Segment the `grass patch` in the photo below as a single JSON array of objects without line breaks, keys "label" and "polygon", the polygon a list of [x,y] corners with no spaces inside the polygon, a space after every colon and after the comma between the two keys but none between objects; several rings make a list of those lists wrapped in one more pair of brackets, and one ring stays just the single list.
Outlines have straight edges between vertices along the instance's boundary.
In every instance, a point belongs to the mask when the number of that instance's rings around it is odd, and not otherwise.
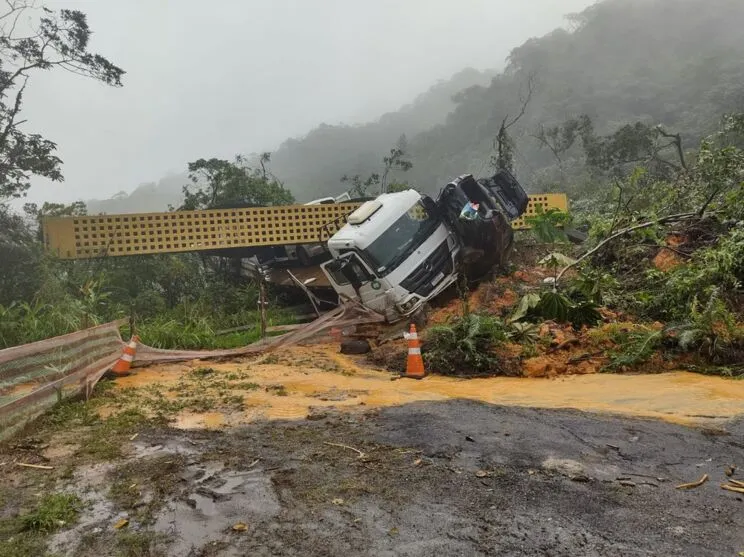
[{"label": "grass patch", "polygon": [[100,460],[111,460],[121,457],[121,448],[128,437],[135,433],[146,423],[150,422],[149,418],[137,409],[128,409],[117,413],[104,420],[99,420],[91,429],[88,435],[82,442],[79,450],[80,454],[88,455]]},{"label": "grass patch", "polygon": [[260,388],[259,384],[254,382],[242,381],[244,382],[239,382],[231,384],[232,388],[240,390],[256,390]]},{"label": "grass patch", "polygon": [[0,554],[4,557],[37,557],[44,554],[46,543],[43,536],[37,533],[27,532],[14,533],[7,537],[3,533],[2,525],[0,523]]},{"label": "grass patch", "polygon": [[36,509],[27,514],[21,516],[22,529],[26,531],[33,531],[47,533],[53,532],[64,526],[69,525],[75,522],[80,511],[81,501],[76,495],[65,493],[53,493],[43,497]]},{"label": "grass patch", "polygon": [[37,557],[45,554],[46,537],[57,530],[75,523],[78,517],[82,503],[76,495],[64,493],[51,493],[42,497],[30,511],[0,520],[0,554],[4,557]]}]

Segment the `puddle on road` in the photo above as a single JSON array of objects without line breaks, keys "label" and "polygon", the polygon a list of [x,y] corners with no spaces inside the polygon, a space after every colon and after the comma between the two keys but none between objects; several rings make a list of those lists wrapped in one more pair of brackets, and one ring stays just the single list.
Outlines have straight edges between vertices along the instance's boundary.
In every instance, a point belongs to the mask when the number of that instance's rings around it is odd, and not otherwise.
[{"label": "puddle on road", "polygon": [[[249,391],[230,391],[242,395],[245,409],[239,412],[180,412],[175,419],[174,426],[182,429],[221,428],[266,419],[301,419],[313,414],[323,413],[328,408],[353,411],[397,405],[418,401],[437,401],[461,398],[501,405],[570,409],[658,418],[684,424],[725,420],[744,413],[744,382],[683,372],[640,375],[603,374],[563,376],[554,379],[536,378],[483,378],[467,380],[440,376],[430,376],[420,381],[400,379],[391,382],[391,373],[360,367],[351,359],[337,354],[335,346],[296,347],[284,352],[280,364],[236,363],[208,363],[216,372],[208,377],[221,380],[239,370],[260,387]],[[137,370],[132,376],[115,380],[117,388],[147,388],[155,384],[173,384],[194,366],[166,364]]]},{"label": "puddle on road", "polygon": [[[177,556],[190,555],[207,540],[215,542],[228,541],[231,533],[232,526],[239,522],[246,524],[249,529],[257,522],[275,517],[280,511],[281,507],[274,491],[270,478],[259,469],[248,472],[223,471],[221,464],[212,467],[200,468],[205,474],[202,478],[196,481],[194,491],[181,499],[170,501],[160,513],[153,527],[154,530],[167,533],[174,538],[168,549],[168,555]],[[198,467],[190,467],[187,471]]]}]

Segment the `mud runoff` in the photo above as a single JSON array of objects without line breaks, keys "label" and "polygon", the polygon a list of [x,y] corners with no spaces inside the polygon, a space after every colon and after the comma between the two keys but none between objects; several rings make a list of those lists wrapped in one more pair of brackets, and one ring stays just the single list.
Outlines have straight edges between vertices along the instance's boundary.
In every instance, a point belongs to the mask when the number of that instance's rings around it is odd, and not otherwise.
[{"label": "mud runoff", "polygon": [[[744,549],[743,497],[719,489],[728,465],[744,462],[744,425],[730,422],[724,430],[699,430],[658,421],[605,417],[571,411],[500,407],[471,401],[417,402],[351,414],[336,412],[317,420],[263,422],[222,431],[157,429],[142,432],[127,448],[128,456],[119,462],[78,470],[66,489],[75,490],[88,504],[77,527],[55,535],[49,547],[61,555],[270,556],[591,555],[656,556],[660,555],[731,556]],[[146,553],[125,553],[114,550],[130,539],[146,540]],[[712,480],[695,490],[677,490],[674,485],[699,478],[705,472]],[[116,493],[121,482],[135,491],[131,500]],[[113,526],[127,518],[128,525],[118,530]],[[157,483],[149,483],[146,476],[159,476]]]},{"label": "mud runoff", "polygon": [[[558,377],[553,379],[496,377],[472,379],[431,376],[421,381],[398,379],[389,372],[371,369],[352,357],[338,355],[336,346],[293,347],[282,355],[246,362],[212,364],[201,363],[160,365],[138,370],[131,376],[114,381],[113,404],[100,409],[104,416],[128,408],[141,408],[149,403],[152,410],[159,411],[162,399],[174,402],[197,398],[197,402],[211,401],[211,403],[182,405],[172,417],[172,426],[184,429],[217,429],[270,419],[302,419],[337,409],[357,413],[372,408],[388,407],[412,402],[467,399],[502,405],[547,408],[570,408],[588,411],[657,418],[682,424],[716,423],[744,413],[744,382],[684,372],[638,375],[596,374]],[[238,404],[225,405],[220,402],[228,395]],[[199,377],[200,370],[209,372]]]}]

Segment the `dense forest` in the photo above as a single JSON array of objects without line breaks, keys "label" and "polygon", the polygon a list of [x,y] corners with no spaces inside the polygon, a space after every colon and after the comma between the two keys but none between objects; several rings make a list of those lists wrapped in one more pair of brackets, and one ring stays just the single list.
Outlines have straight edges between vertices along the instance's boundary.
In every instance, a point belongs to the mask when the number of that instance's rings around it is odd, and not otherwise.
[{"label": "dense forest", "polygon": [[[466,172],[483,175],[490,171],[495,139],[502,121],[517,117],[526,101],[525,114],[509,130],[514,146],[516,176],[529,190],[569,189],[585,177],[564,171],[585,155],[577,143],[560,153],[560,165],[545,140],[545,132],[571,119],[588,116],[597,134],[610,134],[631,121],[651,126],[662,124],[667,132],[681,134],[684,148],[694,149],[701,137],[716,129],[722,114],[744,108],[744,36],[739,27],[744,18],[744,3],[737,0],[603,0],[579,14],[568,16],[566,28],[532,39],[512,50],[503,73],[481,72],[468,69],[435,86],[404,108],[365,125],[321,125],[302,138],[288,140],[272,153],[272,170],[300,201],[341,193],[349,186],[339,180],[344,174],[365,176],[382,171],[383,158],[404,134],[407,154],[413,166],[407,173],[395,175],[423,191],[434,192],[451,178]],[[90,203],[91,212],[133,211],[159,204],[164,210],[169,202],[177,206],[185,175],[167,177],[159,183],[142,186],[129,197],[121,193],[115,203],[101,202]]]}]

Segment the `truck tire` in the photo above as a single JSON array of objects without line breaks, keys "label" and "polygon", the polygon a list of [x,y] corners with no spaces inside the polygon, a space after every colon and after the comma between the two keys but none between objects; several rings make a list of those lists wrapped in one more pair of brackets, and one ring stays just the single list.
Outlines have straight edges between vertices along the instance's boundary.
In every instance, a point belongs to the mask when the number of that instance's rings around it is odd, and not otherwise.
[{"label": "truck tire", "polygon": [[340,350],[342,354],[351,354],[355,355],[360,354],[365,354],[371,351],[371,347],[368,341],[362,340],[351,339],[342,341]]}]

